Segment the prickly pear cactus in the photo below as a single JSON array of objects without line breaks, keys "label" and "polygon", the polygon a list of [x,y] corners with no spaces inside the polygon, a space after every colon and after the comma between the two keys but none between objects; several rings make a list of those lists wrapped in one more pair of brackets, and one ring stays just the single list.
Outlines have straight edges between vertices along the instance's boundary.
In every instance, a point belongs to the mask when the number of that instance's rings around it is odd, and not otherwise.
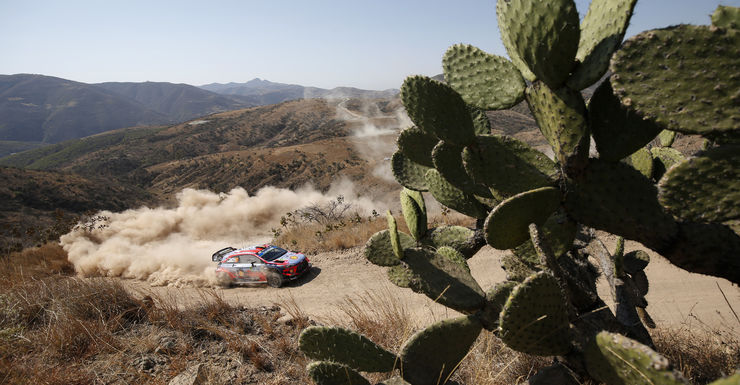
[{"label": "prickly pear cactus", "polygon": [[[396,220],[389,212],[389,229],[377,233],[366,243],[365,254],[370,262],[387,267],[390,281],[464,314],[458,318],[440,321],[414,334],[398,353],[389,352],[361,336],[342,329],[308,328],[300,338],[304,354],[318,361],[309,365],[309,372],[317,384],[366,383],[359,371],[391,372],[384,384],[447,384],[480,333],[493,332],[512,348],[530,354],[558,356],[558,363],[533,376],[529,383],[582,383],[592,378],[610,384],[682,384],[687,383],[654,348],[646,327],[654,327],[645,297],[650,288],[645,270],[650,260],[645,250],[624,250],[624,239],[636,240],[686,270],[718,276],[740,284],[740,209],[740,37],[738,8],[720,6],[712,16],[712,26],[677,26],[644,32],[621,43],[637,0],[593,0],[581,24],[574,0],[497,0],[497,16],[502,39],[510,60],[461,43],[450,48],[443,57],[445,83],[422,76],[409,76],[401,88],[401,98],[414,126],[402,131],[390,166],[398,182],[405,188],[401,195],[402,212],[411,235],[398,231]],[[544,137],[553,149],[554,159],[512,138],[492,135],[484,110],[508,108],[525,99]],[[484,289],[473,278],[466,260],[485,245],[510,250],[501,262],[508,280]],[[475,229],[453,226],[428,229],[422,191],[445,206],[477,219]],[[670,146],[677,133],[706,137],[706,152],[687,158]],[[604,275],[617,305],[613,314],[596,291],[597,269]],[[618,247],[611,253],[595,235],[595,229],[618,235]],[[600,80],[608,70],[612,71],[587,104],[579,91]],[[737,376],[717,381],[735,383]],[[589,146],[593,139],[597,156]]]}]

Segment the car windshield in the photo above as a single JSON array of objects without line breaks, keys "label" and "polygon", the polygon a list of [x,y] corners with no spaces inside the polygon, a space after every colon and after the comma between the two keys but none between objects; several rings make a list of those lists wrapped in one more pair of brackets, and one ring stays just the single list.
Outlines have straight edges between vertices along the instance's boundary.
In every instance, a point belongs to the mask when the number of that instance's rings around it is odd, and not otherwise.
[{"label": "car windshield", "polygon": [[275,246],[271,246],[258,253],[261,258],[267,261],[272,261],[284,255],[287,251],[279,247]]}]

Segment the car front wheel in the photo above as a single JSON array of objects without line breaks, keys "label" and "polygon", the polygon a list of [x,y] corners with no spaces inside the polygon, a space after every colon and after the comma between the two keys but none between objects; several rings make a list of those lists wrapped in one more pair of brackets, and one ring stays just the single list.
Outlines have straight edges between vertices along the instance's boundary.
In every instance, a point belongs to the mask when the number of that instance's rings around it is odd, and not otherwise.
[{"label": "car front wheel", "polygon": [[271,287],[277,288],[281,287],[283,283],[283,279],[281,275],[275,271],[271,271],[267,273],[267,284]]}]

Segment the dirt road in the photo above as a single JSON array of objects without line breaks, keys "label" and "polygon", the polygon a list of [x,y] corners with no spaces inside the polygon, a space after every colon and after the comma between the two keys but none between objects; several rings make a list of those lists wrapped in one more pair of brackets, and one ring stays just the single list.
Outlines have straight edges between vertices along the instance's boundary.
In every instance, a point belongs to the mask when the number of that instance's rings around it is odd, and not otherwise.
[{"label": "dirt road", "polygon": [[[301,280],[277,289],[264,286],[232,288],[217,291],[225,298],[232,303],[250,306],[278,304],[294,301],[308,314],[319,319],[338,313],[338,305],[348,298],[358,298],[368,292],[395,299],[406,306],[422,325],[437,320],[454,316],[455,312],[432,302],[426,296],[396,287],[387,280],[384,268],[370,264],[362,255],[361,248],[346,251],[326,253],[312,257],[313,271]],[[740,312],[740,288],[723,279],[688,273],[668,263],[665,259],[650,252],[652,260],[646,270],[650,283],[650,290],[647,297],[649,302],[648,311],[659,325],[686,325],[693,328],[722,329],[740,335],[740,323],[732,311]],[[472,273],[484,290],[505,279],[505,275],[498,262],[502,253],[487,246],[469,261]],[[125,281],[132,289],[180,299],[184,303],[201,298],[202,289],[190,288],[154,287],[142,281]],[[604,282],[600,282],[601,296],[612,306],[612,300]],[[627,241],[626,250],[632,250],[640,245]],[[609,249],[614,248],[607,242]]]}]

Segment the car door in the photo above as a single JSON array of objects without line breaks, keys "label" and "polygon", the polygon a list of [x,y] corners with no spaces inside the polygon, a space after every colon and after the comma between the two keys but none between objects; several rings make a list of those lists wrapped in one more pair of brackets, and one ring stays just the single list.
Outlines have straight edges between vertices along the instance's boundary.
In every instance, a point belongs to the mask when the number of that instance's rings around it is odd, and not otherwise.
[{"label": "car door", "polygon": [[237,274],[238,274],[239,278],[246,282],[261,282],[266,281],[266,277],[264,273],[264,263],[256,256],[247,254],[241,256]]}]

